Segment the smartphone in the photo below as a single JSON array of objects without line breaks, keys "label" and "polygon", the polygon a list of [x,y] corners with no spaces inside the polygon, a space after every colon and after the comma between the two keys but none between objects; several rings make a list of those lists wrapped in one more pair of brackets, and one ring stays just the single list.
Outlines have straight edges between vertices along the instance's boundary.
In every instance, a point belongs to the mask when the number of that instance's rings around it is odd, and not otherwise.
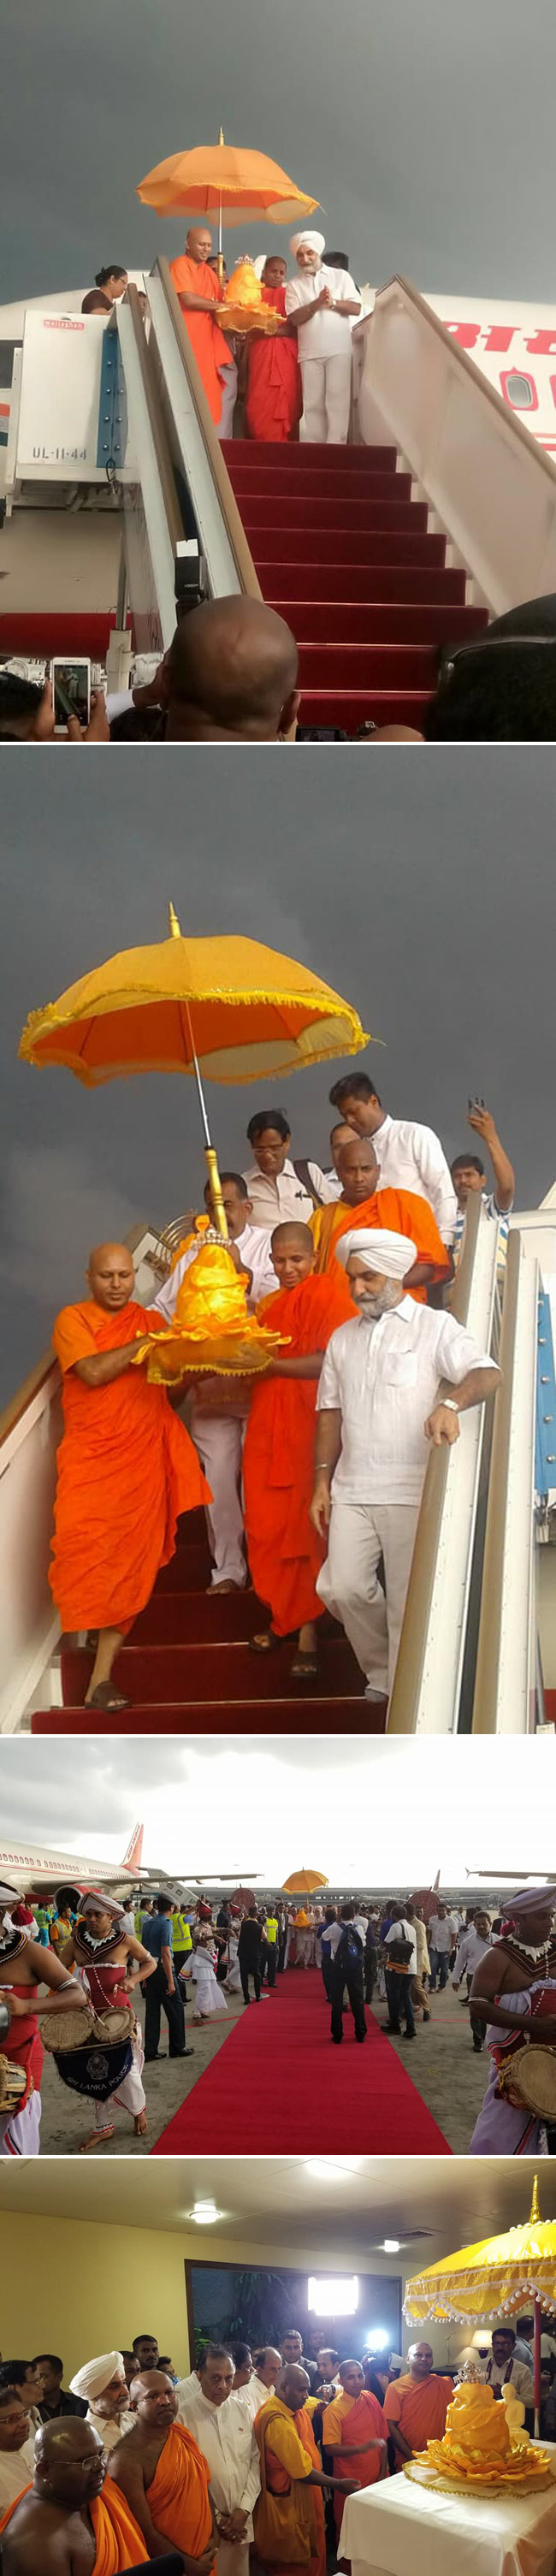
[{"label": "smartphone", "polygon": [[87,727],[90,719],[91,687],[91,664],[89,659],[80,657],[69,660],[54,656],[51,666],[54,705],[55,733],[65,733],[69,717],[75,716],[82,727]]}]

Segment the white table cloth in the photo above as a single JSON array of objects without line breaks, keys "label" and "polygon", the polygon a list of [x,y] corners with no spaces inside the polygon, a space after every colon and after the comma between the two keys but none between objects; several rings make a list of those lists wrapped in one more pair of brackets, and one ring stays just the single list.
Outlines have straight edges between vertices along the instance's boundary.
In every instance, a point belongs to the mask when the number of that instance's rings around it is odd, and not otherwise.
[{"label": "white table cloth", "polygon": [[[348,2498],[344,2510],[337,2557],[351,2560],[352,2576],[448,2576],[482,2576],[556,2576],[556,2487],[525,2497],[459,2497],[421,2488],[401,2474]],[[556,2458],[556,2445],[544,2446]]]}]

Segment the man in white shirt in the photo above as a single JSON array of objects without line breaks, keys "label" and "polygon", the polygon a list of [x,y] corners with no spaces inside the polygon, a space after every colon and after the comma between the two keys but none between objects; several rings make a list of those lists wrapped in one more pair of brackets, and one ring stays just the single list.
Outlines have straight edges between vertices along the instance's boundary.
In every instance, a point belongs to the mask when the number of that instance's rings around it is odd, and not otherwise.
[{"label": "man in white shirt", "polygon": [[[412,1981],[417,1973],[417,1946],[415,1926],[400,1909],[385,1937],[385,1948],[393,1954],[391,1964],[385,1967],[386,1994],[389,2014],[388,2029],[396,2035],[401,2035],[401,2017],[403,2013],[405,2025],[405,2037],[410,2040],[416,2037],[412,1995]],[[407,1958],[401,1958],[401,1949],[408,1949],[410,1954]]]},{"label": "man in white shirt", "polygon": [[480,2378],[496,2390],[511,2384],[516,2396],[527,2410],[534,2407],[534,2382],[532,2370],[515,2358],[516,2335],[512,2327],[493,2327],[491,2353],[488,2361],[480,2367]]},{"label": "man in white shirt", "polygon": [[[189,1424],[213,1497],[206,1514],[213,1561],[210,1590],[229,1592],[246,1586],[247,1568],[243,1542],[243,1515],[240,1490],[242,1450],[248,1405],[235,1390],[229,1410],[218,1410],[218,1381],[202,1382],[189,1414]],[[271,1258],[269,1233],[265,1227],[251,1224],[252,1206],[242,1174],[224,1173],[221,1182],[231,1255],[236,1268],[248,1272],[247,1308],[252,1312],[261,1298],[277,1291],[278,1282]],[[176,1264],[153,1304],[168,1324],[172,1320],[181,1283],[206,1239],[202,1232]],[[210,1192],[207,1184],[205,1202],[210,1216]]]},{"label": "man in white shirt", "polygon": [[429,1919],[428,1932],[431,1969],[431,1992],[436,1991],[437,1977],[441,1992],[447,1984],[450,1958],[453,1949],[454,1935],[453,1921],[445,1905],[439,1900],[436,1911]]},{"label": "man in white shirt", "polygon": [[251,2416],[241,2399],[233,2398],[234,2361],[225,2347],[209,2345],[195,2375],[195,2385],[177,2384],[178,2418],[195,2439],[208,2465],[218,2533],[216,2564],[217,2576],[249,2576],[249,2547],[253,2540],[252,2508],[260,2491],[260,2459]]},{"label": "man in white shirt", "polygon": [[[253,1161],[243,1176],[250,1200],[255,1223],[271,1232],[281,1222],[294,1221],[308,1224],[314,1212],[315,1200],[290,1157],[291,1134],[285,1114],[279,1109],[272,1108],[255,1114],[248,1123],[247,1136],[253,1151]],[[327,1197],[325,1176],[317,1165],[310,1162],[307,1167],[307,1175],[318,1199]]]},{"label": "man in white shirt", "polygon": [[315,231],[305,231],[294,236],[289,245],[296,259],[297,277],[286,285],[286,313],[297,329],[304,404],[301,437],[319,443],[345,444],[348,440],[351,397],[351,328],[361,312],[361,300],[350,272],[339,272],[323,265],[324,236]]},{"label": "man in white shirt", "polygon": [[384,1110],[374,1084],[367,1075],[355,1073],[344,1077],[332,1086],[330,1099],[348,1125],[361,1137],[372,1141],[379,1168],[379,1186],[404,1188],[427,1199],[433,1210],[443,1242],[450,1248],[456,1230],[457,1212],[456,1192],[440,1140],[433,1130],[409,1120],[395,1119]]},{"label": "man in white shirt", "polygon": [[122,2354],[115,2350],[92,2359],[76,2373],[70,2383],[72,2393],[88,2403],[87,2421],[98,2434],[106,2451],[112,2450],[124,2435],[133,2430],[135,2418],[130,2408]]},{"label": "man in white shirt", "polygon": [[4,2514],[33,2478],[35,2437],[30,2426],[30,2418],[14,2388],[2,2388],[0,2392],[0,2516]]},{"label": "man in white shirt", "polygon": [[[484,1400],[499,1384],[500,1372],[452,1316],[423,1307],[404,1293],[403,1278],[416,1253],[408,1238],[386,1230],[352,1230],[339,1239],[337,1249],[359,1317],[331,1335],[318,1386],[314,1489],[310,1517],[321,1538],[328,1536],[328,1556],[316,1582],[320,1597],[344,1627],[366,1680],[366,1697],[381,1700],[392,1688],[429,1445],[451,1445],[459,1438],[459,1411]],[[381,1555],[384,1563],[386,1599],[377,1575]]]},{"label": "man in white shirt", "polygon": [[[452,1977],[453,1988],[457,1992],[465,1978],[468,1997],[474,1972],[491,1943],[490,1919],[485,1909],[479,1909],[470,1923],[463,1927],[460,1933]],[[471,2027],[475,2052],[480,2053],[486,2041],[486,2024],[471,2012]]]},{"label": "man in white shirt", "polygon": [[276,2383],[282,2367],[281,2355],[277,2348],[267,2346],[256,2352],[253,2370],[247,2386],[242,2389],[231,2391],[235,2401],[241,2403],[250,2415],[253,2422],[262,2407],[275,2390]]}]

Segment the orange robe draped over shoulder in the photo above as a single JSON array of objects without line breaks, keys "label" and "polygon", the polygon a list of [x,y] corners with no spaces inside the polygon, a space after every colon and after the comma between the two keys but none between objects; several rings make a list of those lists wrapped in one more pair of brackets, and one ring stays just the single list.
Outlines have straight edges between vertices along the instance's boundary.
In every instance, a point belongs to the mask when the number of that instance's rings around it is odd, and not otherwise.
[{"label": "orange robe draped over shoulder", "polygon": [[[122,2576],[122,2572],[148,2562],[148,2552],[142,2534],[121,2491],[107,2474],[100,2497],[91,2501],[89,2509],[96,2547],[96,2555],[93,2576]],[[5,2529],[22,2498],[18,2497],[0,2521],[0,2535]],[[21,2493],[26,2494],[31,2491],[29,2484]]]},{"label": "orange robe draped over shoulder", "polygon": [[[363,2390],[355,2401],[344,2392],[336,2396],[324,2410],[322,2432],[323,2446],[333,2454],[333,2475],[341,2477],[353,2477],[363,2489],[378,2480],[384,2455],[375,2448],[358,2451],[352,2461],[335,2456],[342,2444],[363,2443],[366,2437],[385,2440],[388,2434],[382,2407],[370,2391]],[[342,2495],[334,2492],[334,2512],[337,2531],[340,2531],[345,2499]]]},{"label": "orange robe draped over shoulder", "polygon": [[[182,305],[182,311],[213,420],[217,426],[221,416],[223,386],[220,370],[232,363],[232,351],[218,323],[216,316],[186,308]],[[215,272],[205,263],[198,263],[185,253],[170,264],[170,273],[181,304],[183,294],[193,293],[213,302],[216,308],[222,301],[222,290]]]},{"label": "orange robe draped over shoulder", "polygon": [[[266,442],[282,442],[292,439],[303,410],[303,396],[298,354],[297,333],[292,330],[287,337],[257,335],[249,336],[247,344],[247,391],[245,411],[246,430],[251,439]],[[285,286],[272,290],[263,286],[262,297],[285,317]]]},{"label": "orange robe draped over shoulder", "polygon": [[[322,1615],[323,1608],[314,1589],[325,1551],[308,1518],[314,1483],[313,1464],[317,1379],[270,1378],[257,1384],[252,1392],[244,1452],[245,1523],[249,1565],[254,1587],[261,1601],[271,1607],[273,1633],[282,1637]],[[347,1286],[336,1264],[334,1278],[307,1277],[293,1291],[281,1291],[258,1304],[259,1319],[271,1312],[273,1329],[288,1338],[292,1357],[325,1350],[333,1332],[354,1313]]]},{"label": "orange robe draped over shoulder", "polygon": [[159,2458],[153,2481],[147,2492],[147,2499],[154,2526],[187,2555],[197,2558],[209,2547],[212,2525],[212,2514],[209,2498],[209,2470],[205,2459],[191,2434],[180,2424],[174,2423],[170,2429]]},{"label": "orange robe draped over shoulder", "polygon": [[310,2576],[325,2576],[326,2554],[323,2490],[305,2484],[313,2469],[322,2470],[309,2411],[304,2407],[293,2415],[277,2397],[270,2398],[255,2419],[255,2434],[261,2459],[261,2491],[254,2508],[255,2547],[264,2564],[280,2570],[280,2576],[296,2576],[300,2567]]},{"label": "orange robe draped over shoulder", "polygon": [[[421,1195],[394,1188],[377,1189],[370,1199],[354,1209],[341,1199],[316,1210],[310,1222],[316,1253],[317,1272],[334,1273],[337,1269],[336,1246],[341,1236],[352,1229],[384,1229],[408,1236],[415,1244],[417,1261],[433,1265],[436,1276],[449,1278],[450,1263],[430,1205]],[[419,1302],[426,1303],[426,1283],[410,1289],[409,1293]]]},{"label": "orange robe draped over shoulder", "polygon": [[447,2409],[453,2395],[453,2383],[451,2379],[434,2375],[424,2382],[416,2382],[409,2373],[402,2375],[386,2389],[384,2401],[384,2413],[389,2433],[397,2423],[412,2451],[419,2451],[425,2448],[428,2440],[442,2438],[445,2428]]},{"label": "orange robe draped over shoulder", "polygon": [[164,1320],[132,1300],[117,1313],[107,1314],[92,1300],[61,1310],[54,1329],[54,1346],[63,1376],[64,1434],[58,1454],[58,1478],[50,1584],[64,1630],[113,1627],[125,1633],[150,1597],[159,1569],[173,1556],[178,1516],[206,1502],[210,1495],[195,1450],[184,1425],[172,1409],[164,1389],[149,1382],[142,1367],[134,1367],[108,1385],[90,1388],[75,1373],[75,1361],[124,1346],[144,1330],[164,1329]]}]

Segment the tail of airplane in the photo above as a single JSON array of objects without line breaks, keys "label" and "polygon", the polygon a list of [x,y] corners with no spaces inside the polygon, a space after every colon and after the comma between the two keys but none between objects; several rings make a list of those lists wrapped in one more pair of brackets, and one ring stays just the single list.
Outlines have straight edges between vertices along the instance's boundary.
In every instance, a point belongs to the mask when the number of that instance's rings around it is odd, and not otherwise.
[{"label": "tail of airplane", "polygon": [[129,1843],[123,1858],[122,1866],[126,1868],[140,1870],[142,1857],[144,1827],[142,1821],[134,1826]]}]

